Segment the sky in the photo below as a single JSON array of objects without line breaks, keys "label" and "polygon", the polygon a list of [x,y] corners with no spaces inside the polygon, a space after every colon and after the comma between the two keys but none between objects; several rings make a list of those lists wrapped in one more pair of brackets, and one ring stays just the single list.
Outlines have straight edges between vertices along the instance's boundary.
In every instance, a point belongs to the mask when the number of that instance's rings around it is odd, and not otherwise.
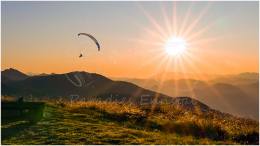
[{"label": "sky", "polygon": [[[223,1],[215,2],[164,2],[160,1],[154,2],[115,2],[88,1],[74,2],[5,2],[1,1],[1,69],[14,68],[26,73],[62,73],[79,70],[90,72],[94,72],[111,77],[145,78],[161,72],[171,72],[205,74],[234,74],[244,72],[258,72],[258,50],[259,30],[258,2],[227,2]],[[184,52],[177,55],[170,55],[165,51],[165,47],[171,38],[182,38],[186,43]],[[78,32],[83,32],[91,34],[98,40],[101,46],[101,51],[97,51],[95,44],[87,37],[77,37]],[[78,57],[80,53],[84,54],[82,58]]]}]

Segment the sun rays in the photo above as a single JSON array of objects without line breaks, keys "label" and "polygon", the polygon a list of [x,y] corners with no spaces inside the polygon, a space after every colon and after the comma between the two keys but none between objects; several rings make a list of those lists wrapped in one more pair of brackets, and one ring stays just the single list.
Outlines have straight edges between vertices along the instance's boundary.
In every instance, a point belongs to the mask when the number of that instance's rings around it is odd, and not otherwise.
[{"label": "sun rays", "polygon": [[[193,3],[190,4],[187,9],[183,19],[180,19],[178,9],[178,2],[172,2],[170,14],[165,5],[161,5],[161,17],[164,23],[162,23],[146,11],[144,7],[140,4],[137,5],[143,13],[145,17],[150,23],[151,27],[145,28],[144,31],[151,39],[144,38],[140,38],[136,39],[137,42],[151,46],[147,53],[153,54],[153,57],[152,57],[141,64],[142,67],[148,64],[154,64],[160,66],[156,72],[164,71],[168,71],[176,69],[175,63],[190,64],[196,68],[196,65],[192,58],[197,55],[192,54],[198,47],[198,43],[201,48],[201,44],[205,43],[219,39],[218,37],[203,37],[204,33],[208,32],[214,23],[214,21],[203,27],[198,28],[198,24],[203,20],[203,18],[207,13],[212,3],[210,2],[199,12],[196,14],[197,16],[192,18],[191,16]],[[170,64],[167,69],[166,64]],[[182,66],[182,69],[185,70],[185,67]],[[176,48],[178,49],[171,49]],[[172,67],[175,66],[175,68]]]},{"label": "sun rays", "polygon": [[[151,13],[150,15],[140,3],[138,6],[143,13],[145,17],[149,22],[151,26],[143,29],[143,30],[147,36],[143,38],[137,38],[132,40],[144,45],[148,45],[146,53],[151,55],[151,57],[145,61],[140,63],[140,69],[146,68],[146,65],[155,65],[155,70],[151,74],[151,78],[156,77],[159,82],[156,92],[161,92],[165,80],[167,80],[167,73],[172,72],[179,72],[184,73],[183,78],[187,79],[185,82],[188,87],[188,90],[193,91],[194,83],[188,79],[192,77],[186,75],[185,73],[189,72],[193,72],[195,78],[203,81],[208,80],[206,76],[201,75],[206,73],[198,67],[201,65],[201,64],[210,70],[210,69],[214,70],[210,62],[202,60],[199,55],[204,50],[203,45],[208,44],[223,38],[223,36],[211,36],[213,37],[204,36],[204,34],[211,30],[212,26],[215,26],[216,21],[212,21],[207,23],[206,25],[200,24],[212,4],[211,2],[207,3],[204,8],[199,11],[195,14],[192,11],[194,3],[192,2],[187,8],[183,18],[179,17],[178,6],[178,2],[172,2],[173,4],[170,9],[170,14],[165,5],[160,5],[161,9],[161,21],[157,20]],[[173,89],[176,93],[176,96],[188,96],[186,95],[178,95],[180,89],[178,88],[177,78]],[[214,88],[210,88],[219,98],[221,98],[221,95]],[[159,94],[155,96],[155,100],[158,98]],[[194,92],[189,96],[195,96]],[[207,53],[209,50],[206,50]]]}]

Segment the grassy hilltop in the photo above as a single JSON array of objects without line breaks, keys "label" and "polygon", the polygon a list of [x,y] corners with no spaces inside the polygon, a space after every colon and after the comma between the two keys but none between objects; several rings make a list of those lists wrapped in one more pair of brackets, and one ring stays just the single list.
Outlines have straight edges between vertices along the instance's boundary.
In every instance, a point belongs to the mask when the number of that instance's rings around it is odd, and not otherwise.
[{"label": "grassy hilltop", "polygon": [[200,111],[185,109],[181,107],[171,105],[149,106],[137,106],[126,103],[98,101],[87,101],[89,102],[61,103],[47,103],[45,107],[42,119],[36,123],[30,123],[27,121],[19,121],[2,123],[2,144],[258,144],[258,122],[247,119],[239,118],[212,110],[206,113]]}]

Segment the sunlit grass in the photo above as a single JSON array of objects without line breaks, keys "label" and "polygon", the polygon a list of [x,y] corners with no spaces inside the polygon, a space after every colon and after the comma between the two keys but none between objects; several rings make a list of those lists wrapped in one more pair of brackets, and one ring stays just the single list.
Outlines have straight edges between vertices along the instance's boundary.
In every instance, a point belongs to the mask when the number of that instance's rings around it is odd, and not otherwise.
[{"label": "sunlit grass", "polygon": [[92,101],[88,102],[79,102],[71,104],[67,104],[67,108],[71,109],[77,109],[88,108],[107,112],[111,114],[115,114],[119,115],[122,114],[129,114],[143,116],[148,119],[154,121],[161,123],[166,121],[187,122],[194,122],[199,125],[205,125],[209,124],[214,125],[220,127],[225,130],[230,134],[249,133],[249,132],[258,131],[258,126],[257,122],[250,120],[235,117],[228,114],[221,113],[217,111],[211,111],[205,114],[198,110],[191,111],[187,111],[173,105],[168,104],[157,106],[148,106],[150,105],[142,106],[138,106],[130,104],[125,104],[114,102],[107,102],[103,101],[95,102],[97,101]]},{"label": "sunlit grass", "polygon": [[143,106],[139,106],[127,103],[100,101],[88,101],[84,102],[49,102],[45,108],[43,119],[36,124],[29,127],[25,130],[9,138],[2,139],[2,144],[237,144],[237,141],[234,141],[234,137],[237,137],[242,134],[249,134],[254,132],[258,132],[258,123],[250,120],[237,118],[226,114],[218,114],[213,111],[206,114],[201,113],[198,111],[189,111],[173,105],[163,104],[159,106],[153,106],[153,108],[149,105]]}]

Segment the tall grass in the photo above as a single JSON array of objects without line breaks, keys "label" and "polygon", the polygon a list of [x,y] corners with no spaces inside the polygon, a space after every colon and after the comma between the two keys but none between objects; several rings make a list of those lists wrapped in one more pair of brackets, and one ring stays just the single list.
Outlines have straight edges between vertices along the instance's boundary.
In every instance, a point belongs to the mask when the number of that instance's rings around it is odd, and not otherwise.
[{"label": "tall grass", "polygon": [[[258,135],[258,123],[250,120],[234,117],[230,115],[226,114],[221,114],[218,112],[214,112],[214,110],[204,114],[179,108],[172,105],[154,105],[139,106],[128,103],[113,102],[101,101],[88,101],[86,102],[62,103],[65,108],[70,111],[76,113],[81,113],[83,114],[92,111],[92,115],[96,114],[101,117],[105,120],[110,120],[118,122],[123,122],[126,126],[134,128],[140,128],[148,130],[158,130],[162,132],[169,133],[175,133],[181,135],[189,136],[193,136],[199,138],[208,138],[214,140],[233,140],[240,143],[245,143],[250,140],[252,144],[252,139],[256,139],[256,132]],[[245,136],[240,136],[243,134],[248,134]]]}]

